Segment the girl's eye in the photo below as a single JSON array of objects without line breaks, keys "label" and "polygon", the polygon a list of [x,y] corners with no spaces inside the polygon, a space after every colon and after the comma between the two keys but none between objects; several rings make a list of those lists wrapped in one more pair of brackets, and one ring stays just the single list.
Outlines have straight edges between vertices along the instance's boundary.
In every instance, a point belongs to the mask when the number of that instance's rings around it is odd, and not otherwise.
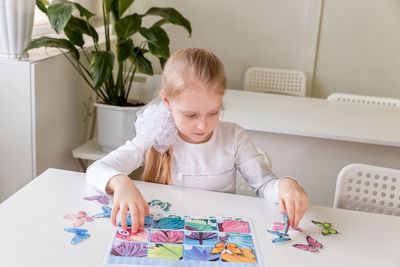
[{"label": "girl's eye", "polygon": [[198,115],[196,114],[185,114],[185,116],[190,118],[194,118]]},{"label": "girl's eye", "polygon": [[218,112],[214,112],[209,114],[212,116],[218,115]]}]

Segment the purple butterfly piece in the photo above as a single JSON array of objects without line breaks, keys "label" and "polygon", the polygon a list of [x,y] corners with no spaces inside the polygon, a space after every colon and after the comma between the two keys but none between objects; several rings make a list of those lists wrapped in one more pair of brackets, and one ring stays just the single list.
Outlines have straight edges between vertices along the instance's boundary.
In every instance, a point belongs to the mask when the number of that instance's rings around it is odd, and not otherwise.
[{"label": "purple butterfly piece", "polygon": [[121,243],[113,244],[111,254],[115,256],[121,256],[138,257],[142,257],[146,256],[147,246],[147,244],[143,243],[127,243],[123,242]]},{"label": "purple butterfly piece", "polygon": [[108,205],[108,197],[103,195],[96,195],[94,196],[84,197],[83,199],[91,201],[92,200],[96,200],[100,203],[104,205]]}]

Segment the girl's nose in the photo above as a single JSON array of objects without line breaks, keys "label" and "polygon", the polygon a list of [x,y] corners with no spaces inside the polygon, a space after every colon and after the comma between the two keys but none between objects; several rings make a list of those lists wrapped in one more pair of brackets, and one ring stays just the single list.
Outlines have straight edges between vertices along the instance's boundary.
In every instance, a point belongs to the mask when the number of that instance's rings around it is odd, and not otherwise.
[{"label": "girl's nose", "polygon": [[208,125],[207,119],[203,118],[202,120],[201,118],[197,125],[197,128],[200,130],[205,130],[207,129],[207,125]]}]

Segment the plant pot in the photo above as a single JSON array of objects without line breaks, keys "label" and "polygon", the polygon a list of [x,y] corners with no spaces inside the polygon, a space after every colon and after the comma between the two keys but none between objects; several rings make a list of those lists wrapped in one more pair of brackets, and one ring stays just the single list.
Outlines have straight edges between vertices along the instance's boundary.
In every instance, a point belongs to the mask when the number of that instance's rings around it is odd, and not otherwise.
[{"label": "plant pot", "polygon": [[17,58],[23,55],[23,52],[30,42],[31,38],[34,18],[35,0],[0,0],[0,56],[10,58]]},{"label": "plant pot", "polygon": [[99,143],[103,151],[108,153],[122,145],[128,140],[130,140],[134,138],[136,134],[134,125],[136,118],[136,112],[144,106],[130,107],[122,107],[96,103],[94,104],[97,109],[98,140]]}]

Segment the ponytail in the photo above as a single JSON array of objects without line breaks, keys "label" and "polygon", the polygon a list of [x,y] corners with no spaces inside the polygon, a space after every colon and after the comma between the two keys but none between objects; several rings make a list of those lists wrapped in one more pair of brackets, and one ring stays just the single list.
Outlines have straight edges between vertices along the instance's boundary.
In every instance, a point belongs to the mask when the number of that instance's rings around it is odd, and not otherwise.
[{"label": "ponytail", "polygon": [[170,160],[170,148],[163,154],[159,152],[152,147],[147,151],[145,158],[145,162],[144,171],[142,177],[144,181],[153,183],[166,184],[170,185],[171,183]]}]

